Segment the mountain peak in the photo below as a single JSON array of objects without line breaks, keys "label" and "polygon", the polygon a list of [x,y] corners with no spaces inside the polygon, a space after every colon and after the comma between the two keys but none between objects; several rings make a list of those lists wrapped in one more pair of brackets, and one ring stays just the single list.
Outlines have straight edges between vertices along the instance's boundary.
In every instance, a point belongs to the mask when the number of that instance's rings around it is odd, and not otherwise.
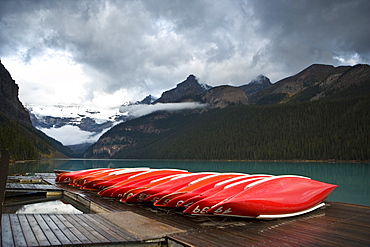
[{"label": "mountain peak", "polygon": [[162,96],[154,103],[168,103],[196,101],[200,98],[200,95],[206,91],[211,87],[207,85],[199,83],[197,78],[192,74],[190,74],[187,78],[187,79],[176,85],[176,88],[174,88],[163,93],[162,92]]},{"label": "mountain peak", "polygon": [[261,74],[259,75],[248,84],[252,84],[267,85],[271,85],[270,79],[264,75],[262,74]]},{"label": "mountain peak", "polygon": [[269,78],[264,75],[261,74],[259,75],[249,83],[245,85],[240,86],[240,87],[245,93],[248,97],[250,97],[258,92],[263,89],[272,85],[272,84]]},{"label": "mountain peak", "polygon": [[192,74],[190,74],[187,78],[186,80],[193,80],[197,81],[196,77]]},{"label": "mountain peak", "polygon": [[134,104],[149,104],[147,105],[151,104],[157,100],[159,98],[154,97],[154,96],[150,94],[143,99],[144,100],[138,101]]}]

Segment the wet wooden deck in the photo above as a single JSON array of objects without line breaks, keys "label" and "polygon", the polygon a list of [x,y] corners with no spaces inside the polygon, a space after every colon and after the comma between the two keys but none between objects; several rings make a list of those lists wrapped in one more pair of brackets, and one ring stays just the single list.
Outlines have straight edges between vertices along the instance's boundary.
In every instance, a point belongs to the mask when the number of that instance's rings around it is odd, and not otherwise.
[{"label": "wet wooden deck", "polygon": [[[141,205],[133,205],[121,203],[117,200],[113,199],[102,198],[95,193],[84,191],[66,185],[58,184],[55,186],[64,190],[66,195],[82,203],[99,214],[73,215],[54,215],[52,220],[55,224],[59,220],[65,223],[57,230],[68,236],[67,218],[74,222],[79,221],[87,223],[91,220],[104,224],[112,224],[113,229],[117,229],[117,238],[111,237],[108,228],[101,229],[99,223],[94,228],[99,235],[103,236],[103,241],[112,240],[111,242],[95,242],[99,244],[112,245],[122,244],[142,244],[150,240],[157,240],[152,244],[166,244],[170,246],[370,246],[370,207],[342,203],[328,202],[326,207],[304,215],[290,218],[266,221],[251,219],[246,219],[227,217],[205,217],[186,215],[180,211],[172,210],[162,210],[158,208]],[[36,217],[45,220],[43,215],[24,216],[29,223],[29,227],[37,233],[44,229],[37,220],[31,220]],[[6,215],[2,225],[3,233],[3,242],[10,238],[4,236],[7,226],[18,227],[18,223],[12,223],[13,215]],[[78,243],[75,238],[76,244],[86,244],[80,238]],[[69,237],[66,244],[73,241]],[[59,242],[63,245],[62,240],[58,238]],[[43,240],[48,237],[44,234]],[[100,238],[95,238],[93,242]],[[48,181],[53,182],[52,178]]]},{"label": "wet wooden deck", "polygon": [[126,243],[138,243],[139,239],[135,238],[129,233],[97,214],[77,214],[73,215],[53,214],[5,214],[2,218],[3,231],[2,234],[2,246],[65,246],[94,244],[94,245]]}]

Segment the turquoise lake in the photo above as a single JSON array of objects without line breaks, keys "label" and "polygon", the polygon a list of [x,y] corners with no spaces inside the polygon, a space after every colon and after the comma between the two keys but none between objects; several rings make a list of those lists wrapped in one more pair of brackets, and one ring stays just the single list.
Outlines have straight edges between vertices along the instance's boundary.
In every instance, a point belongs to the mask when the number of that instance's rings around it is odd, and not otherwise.
[{"label": "turquoise lake", "polygon": [[137,167],[164,168],[168,168],[183,169],[192,172],[211,171],[218,172],[240,172],[250,174],[265,174],[280,175],[284,174],[291,175],[300,175],[324,182],[339,185],[327,199],[329,201],[343,202],[370,206],[370,163],[351,163],[301,162],[254,162],[232,161],[180,161],[158,160],[96,160],[70,159],[66,160],[62,159],[54,159],[12,164],[9,168],[9,175],[31,173],[52,172],[55,170],[80,170],[84,169],[105,167],[114,168]]}]

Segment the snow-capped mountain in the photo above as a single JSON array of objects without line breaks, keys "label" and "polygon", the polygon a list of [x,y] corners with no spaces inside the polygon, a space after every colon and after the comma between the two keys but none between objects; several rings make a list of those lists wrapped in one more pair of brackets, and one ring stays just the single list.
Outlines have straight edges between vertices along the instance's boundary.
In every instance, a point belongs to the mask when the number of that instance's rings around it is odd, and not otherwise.
[{"label": "snow-capped mountain", "polygon": [[25,105],[26,108],[30,113],[32,124],[37,128],[48,135],[60,141],[65,145],[72,145],[84,143],[94,143],[102,134],[113,126],[121,122],[126,120],[126,115],[119,112],[119,108],[107,109],[88,108],[88,107],[81,105],[52,105],[48,106],[32,105]]}]

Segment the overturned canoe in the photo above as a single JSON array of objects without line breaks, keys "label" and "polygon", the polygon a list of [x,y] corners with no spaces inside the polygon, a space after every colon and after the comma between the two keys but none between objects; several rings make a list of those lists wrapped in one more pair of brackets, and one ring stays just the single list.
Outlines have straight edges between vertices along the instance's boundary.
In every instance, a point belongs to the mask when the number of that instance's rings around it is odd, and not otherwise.
[{"label": "overturned canoe", "polygon": [[133,168],[129,169],[124,169],[119,171],[115,171],[103,177],[94,179],[88,182],[81,187],[81,189],[89,190],[94,191],[98,191],[114,185],[125,180],[130,177],[136,174],[142,173],[149,170],[147,169],[149,168]]},{"label": "overturned canoe", "polygon": [[153,203],[157,201],[163,197],[176,191],[177,190],[186,186],[193,181],[194,181],[201,178],[209,176],[212,176],[216,173],[194,173],[192,174],[188,174],[181,177],[175,178],[165,183],[153,187],[143,191],[137,194],[138,201],[142,202],[146,202]]},{"label": "overturned canoe", "polygon": [[258,176],[258,177],[251,176],[240,181],[230,184],[226,186],[220,191],[209,196],[195,203],[186,209],[184,212],[196,215],[201,215],[212,214],[206,211],[212,207],[212,206],[230,197],[243,191],[246,186],[257,181],[264,179],[266,177],[262,177]]},{"label": "overturned canoe", "polygon": [[322,202],[337,186],[298,176],[278,176],[264,179],[248,184],[243,191],[220,202],[212,206],[207,212],[212,214],[244,217],[265,218],[281,218],[294,216],[309,212],[318,208],[324,205]]},{"label": "overturned canoe", "polygon": [[91,169],[75,171],[67,172],[63,172],[58,174],[56,178],[56,182],[61,183],[70,183],[71,181],[79,176],[83,176],[81,177],[87,176],[90,174],[101,171],[109,169],[110,168],[97,168],[95,169]]},{"label": "overturned canoe", "polygon": [[231,178],[243,176],[243,174],[231,173],[224,173],[222,174],[217,174],[201,178],[190,183],[186,186],[174,192],[163,197],[159,200],[154,203],[155,206],[168,207],[179,207],[180,204],[186,200],[196,195],[198,195],[212,188],[216,184],[220,182]]},{"label": "overturned canoe", "polygon": [[99,195],[105,197],[117,197],[121,198],[126,192],[136,187],[142,186],[149,183],[154,180],[167,176],[177,174],[181,174],[188,173],[188,172],[183,170],[169,169],[153,169],[148,171],[134,175],[130,177],[125,180],[105,189],[98,192]]}]

